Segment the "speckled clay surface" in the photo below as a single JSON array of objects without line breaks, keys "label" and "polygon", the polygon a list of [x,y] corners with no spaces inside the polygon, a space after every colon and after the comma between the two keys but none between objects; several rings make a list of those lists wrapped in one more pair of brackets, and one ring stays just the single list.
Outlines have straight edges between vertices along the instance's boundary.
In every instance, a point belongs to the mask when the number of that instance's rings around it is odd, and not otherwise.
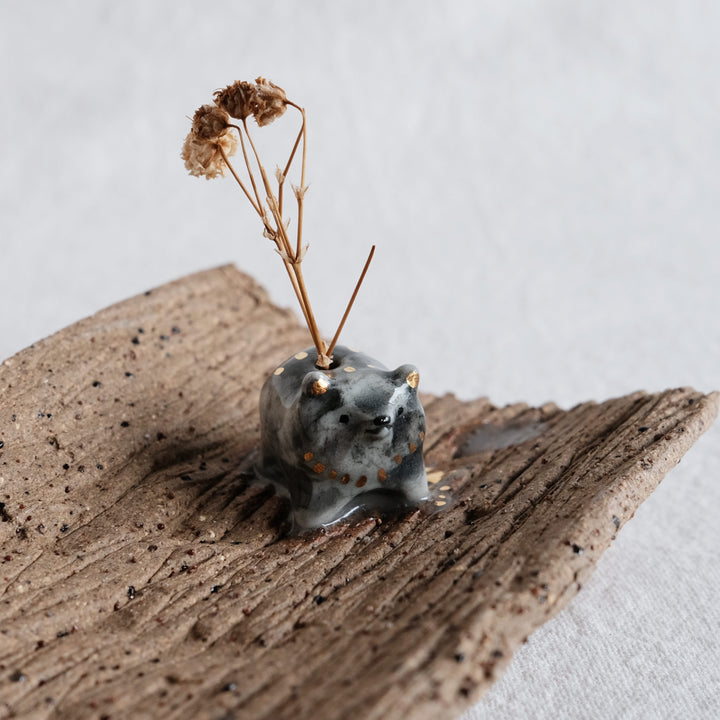
[{"label": "speckled clay surface", "polygon": [[340,346],[335,349],[333,366],[328,370],[319,370],[315,364],[317,355],[313,347],[295,354],[279,366],[264,384],[261,395],[262,460],[257,472],[264,478],[280,484],[289,490],[296,525],[302,529],[330,524],[360,506],[369,505],[393,509],[417,504],[429,495],[422,451],[425,434],[425,415],[417,394],[419,375],[414,365],[405,364],[392,371],[367,355]]},{"label": "speckled clay surface", "polygon": [[[600,556],[651,491],[715,417],[720,399],[684,389],[582,404],[566,412],[552,405],[495,407],[487,398],[465,403],[452,396],[423,396],[428,432],[424,449],[431,489],[447,487],[454,500],[438,512],[408,512],[395,519],[374,517],[289,538],[286,533],[287,502],[271,489],[258,486],[246,470],[259,457],[258,394],[275,363],[306,343],[307,332],[288,311],[275,307],[254,281],[231,268],[220,268],[179,280],[109,308],[8,359],[0,368],[4,414],[0,419],[0,576],[5,584],[0,609],[0,717],[93,720],[101,717],[171,719],[336,720],[340,718],[453,720],[487,689],[534,630],[566,606],[590,576]],[[649,579],[658,576],[655,564],[636,554]],[[705,499],[688,487],[686,500],[699,509]],[[632,609],[621,605],[616,613],[633,619]]]}]

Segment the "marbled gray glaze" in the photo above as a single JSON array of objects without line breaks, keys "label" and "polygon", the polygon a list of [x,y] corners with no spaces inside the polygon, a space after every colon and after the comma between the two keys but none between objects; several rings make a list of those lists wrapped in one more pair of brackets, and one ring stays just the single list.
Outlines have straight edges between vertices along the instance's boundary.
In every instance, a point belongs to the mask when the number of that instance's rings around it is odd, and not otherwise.
[{"label": "marbled gray glaze", "polygon": [[298,353],[279,366],[262,387],[260,402],[262,459],[257,469],[260,476],[284,486],[289,491],[296,525],[301,529],[330,524],[357,508],[366,505],[396,509],[416,505],[429,495],[423,457],[425,415],[417,394],[417,369],[411,365],[403,365],[392,371],[366,355],[338,345],[335,350],[331,370],[319,370],[315,364],[317,357],[314,347]]}]

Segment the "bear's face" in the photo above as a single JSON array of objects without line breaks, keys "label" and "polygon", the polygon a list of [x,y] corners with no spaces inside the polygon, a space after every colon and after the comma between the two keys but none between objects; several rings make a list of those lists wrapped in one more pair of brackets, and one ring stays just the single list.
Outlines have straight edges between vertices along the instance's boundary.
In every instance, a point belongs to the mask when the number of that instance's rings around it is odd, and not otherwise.
[{"label": "bear's face", "polygon": [[313,370],[304,377],[298,404],[298,419],[303,431],[306,449],[303,453],[304,464],[311,472],[347,484],[364,485],[375,480],[386,486],[394,485],[393,478],[403,461],[421,448],[425,429],[424,413],[417,397],[418,373],[412,365],[403,365],[393,371],[358,363],[359,367],[346,364],[328,372]]}]

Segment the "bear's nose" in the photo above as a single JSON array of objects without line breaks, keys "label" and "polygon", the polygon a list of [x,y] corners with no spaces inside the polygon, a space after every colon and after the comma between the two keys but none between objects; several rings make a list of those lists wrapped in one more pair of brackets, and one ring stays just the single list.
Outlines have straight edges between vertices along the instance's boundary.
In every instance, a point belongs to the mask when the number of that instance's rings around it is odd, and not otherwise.
[{"label": "bear's nose", "polygon": [[382,427],[390,425],[391,421],[390,417],[386,415],[377,416],[374,420],[374,424],[377,426]]}]

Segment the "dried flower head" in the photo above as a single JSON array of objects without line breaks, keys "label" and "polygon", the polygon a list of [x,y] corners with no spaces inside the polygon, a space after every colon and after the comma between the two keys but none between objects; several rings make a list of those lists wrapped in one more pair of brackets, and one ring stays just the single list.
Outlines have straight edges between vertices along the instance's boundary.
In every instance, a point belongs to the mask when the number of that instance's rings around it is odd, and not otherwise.
[{"label": "dried flower head", "polygon": [[200,138],[210,140],[218,138],[228,131],[228,114],[223,109],[211,104],[206,104],[197,109],[193,116],[192,131]]},{"label": "dried flower head", "polygon": [[256,86],[246,81],[238,81],[223,89],[215,92],[213,96],[217,106],[229,114],[231,117],[243,120],[255,112],[257,90]]},{"label": "dried flower head", "polygon": [[197,109],[193,117],[192,129],[186,138],[181,155],[190,174],[196,176],[203,176],[210,179],[220,175],[224,176],[228,168],[221,152],[224,152],[227,158],[235,153],[238,142],[236,136],[232,133],[228,121],[228,114],[222,109],[214,105],[206,104]]},{"label": "dried flower head", "polygon": [[238,142],[234,134],[227,132],[214,139],[204,139],[192,130],[187,136],[183,146],[181,155],[188,171],[191,175],[211,179],[219,175],[224,176],[229,168],[222,157],[221,147],[227,157],[233,156],[237,148]]},{"label": "dried flower head", "polygon": [[284,90],[270,81],[258,76],[256,80],[255,108],[254,113],[257,124],[261,127],[271,123],[276,119],[283,115],[287,108],[287,98]]}]

